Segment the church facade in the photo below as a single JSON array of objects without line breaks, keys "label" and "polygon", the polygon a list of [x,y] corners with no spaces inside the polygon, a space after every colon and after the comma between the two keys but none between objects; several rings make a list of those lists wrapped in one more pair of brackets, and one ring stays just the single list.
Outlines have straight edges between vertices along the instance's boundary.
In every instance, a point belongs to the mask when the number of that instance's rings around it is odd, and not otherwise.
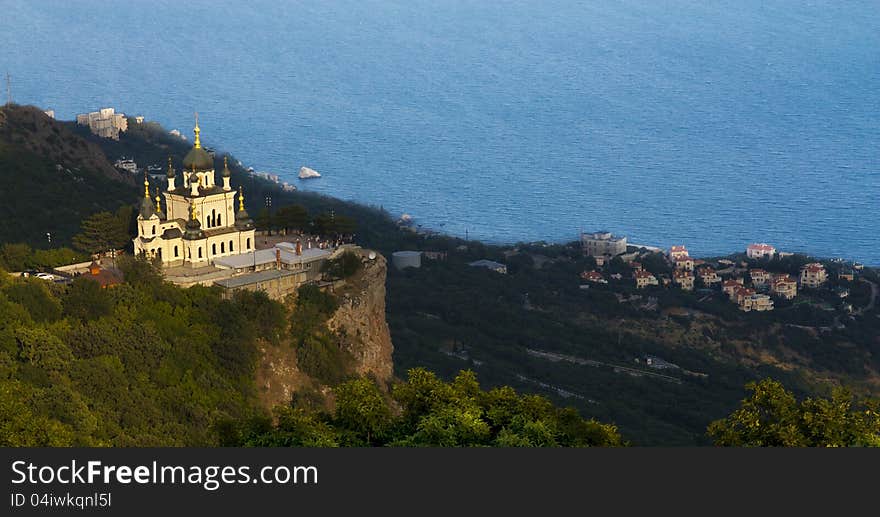
[{"label": "church facade", "polygon": [[183,168],[179,179],[169,157],[166,188],[160,198],[158,186],[155,192],[155,198],[151,200],[149,180],[145,173],[144,194],[137,219],[138,235],[133,240],[135,253],[160,260],[163,267],[189,266],[194,267],[212,266],[214,259],[255,251],[254,224],[244,207],[244,198],[240,187],[236,206],[236,191],[230,186],[231,174],[225,158],[220,185],[215,181],[214,160],[201,146],[199,125],[196,120],[194,145],[183,161]]}]

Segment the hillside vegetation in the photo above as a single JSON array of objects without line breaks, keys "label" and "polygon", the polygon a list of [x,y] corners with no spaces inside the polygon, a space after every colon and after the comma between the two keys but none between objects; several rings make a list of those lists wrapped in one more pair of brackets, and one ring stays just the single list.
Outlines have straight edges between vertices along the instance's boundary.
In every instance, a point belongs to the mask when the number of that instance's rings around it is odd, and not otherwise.
[{"label": "hillside vegetation", "polygon": [[0,107],[0,191],[7,193],[0,204],[0,242],[20,242],[41,247],[50,247],[49,232],[52,246],[68,244],[79,230],[80,221],[95,212],[106,210],[114,211],[122,205],[133,202],[136,198],[133,178],[122,175],[113,167],[99,147],[76,135],[62,124],[53,120],[34,107]]}]

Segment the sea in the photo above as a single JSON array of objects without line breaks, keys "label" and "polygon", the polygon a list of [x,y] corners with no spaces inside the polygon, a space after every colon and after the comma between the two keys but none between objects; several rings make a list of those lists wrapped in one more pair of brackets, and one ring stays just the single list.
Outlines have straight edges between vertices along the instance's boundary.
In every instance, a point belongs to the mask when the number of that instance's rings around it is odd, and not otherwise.
[{"label": "sea", "polygon": [[[105,106],[155,121],[192,139],[193,114],[198,111],[203,142],[233,155],[257,171],[273,173],[301,188],[384,208],[396,216],[409,214],[420,228],[497,243],[571,241],[582,231],[605,230],[628,237],[630,242],[664,247],[685,243],[694,255],[709,256],[743,250],[750,242],[767,242],[781,249],[880,265],[880,3],[876,0],[250,0],[246,2],[188,0],[0,0],[0,74],[9,74],[13,101],[53,109],[60,120]],[[302,181],[295,177],[303,165],[321,172],[322,178]]]}]

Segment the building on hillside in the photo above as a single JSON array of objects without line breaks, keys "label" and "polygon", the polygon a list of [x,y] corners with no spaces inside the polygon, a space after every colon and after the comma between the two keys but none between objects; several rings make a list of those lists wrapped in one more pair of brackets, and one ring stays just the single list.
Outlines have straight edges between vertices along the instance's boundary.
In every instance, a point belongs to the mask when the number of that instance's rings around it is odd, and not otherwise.
[{"label": "building on hillside", "polygon": [[797,282],[787,274],[781,274],[773,277],[770,287],[771,294],[790,300],[797,296]]},{"label": "building on hillside", "polygon": [[686,256],[678,256],[673,259],[674,268],[677,270],[682,270],[689,271],[693,272],[695,267],[694,259],[690,257],[685,255]]},{"label": "building on hillside", "polygon": [[606,256],[613,257],[625,253],[627,249],[627,242],[626,237],[613,235],[609,232],[603,231],[592,233],[581,233],[581,240],[582,247],[586,255],[595,257]]},{"label": "building on hillside", "polygon": [[668,253],[668,257],[670,261],[674,262],[677,258],[682,257],[688,257],[689,253],[685,245],[675,245],[670,248]]},{"label": "building on hillside", "polygon": [[768,284],[772,276],[766,271],[762,269],[751,269],[749,273],[752,283],[756,287],[762,287]]},{"label": "building on hillside", "polygon": [[88,126],[91,132],[100,137],[118,140],[120,132],[125,132],[128,128],[128,121],[126,117],[123,113],[116,113],[114,108],[102,108],[98,111],[77,115],[76,120],[78,125]]},{"label": "building on hillside", "polygon": [[755,290],[750,288],[741,287],[734,290],[734,292],[732,296],[732,300],[739,305],[741,305],[743,299],[747,298],[756,294]]},{"label": "building on hillside", "polygon": [[633,261],[628,264],[630,268],[634,271],[638,271],[643,270],[643,267],[641,263],[636,261]]},{"label": "building on hillside", "polygon": [[722,286],[722,290],[729,298],[733,299],[735,292],[739,289],[743,287],[743,282],[742,278],[738,278],[734,279],[730,279],[723,282]]},{"label": "building on hillside", "polygon": [[283,242],[276,244],[274,248],[258,250],[247,253],[218,258],[214,264],[218,269],[231,270],[233,276],[215,280],[214,284],[223,288],[225,297],[229,298],[238,290],[265,291],[270,298],[279,299],[292,292],[302,285],[321,281],[323,264],[334,255],[332,250],[314,247],[304,249],[299,241],[295,243]]},{"label": "building on hillside", "polygon": [[683,290],[690,291],[694,289],[694,282],[695,278],[691,272],[684,270],[675,270],[673,273],[673,282],[677,285]]},{"label": "building on hillside", "polygon": [[126,171],[134,175],[137,173],[138,169],[137,163],[132,159],[126,159],[122,158],[124,159],[119,159],[114,162],[114,166],[119,169]]},{"label": "building on hillside", "polygon": [[113,287],[123,282],[123,275],[121,271],[115,268],[105,268],[97,263],[96,261],[93,261],[88,267],[88,271],[80,277],[96,282],[103,288]]},{"label": "building on hillside", "polygon": [[853,270],[841,270],[838,274],[838,279],[847,281],[852,282],[855,280],[855,275]]},{"label": "building on hillside", "polygon": [[589,282],[597,283],[601,283],[608,284],[607,280],[604,278],[602,274],[596,271],[585,271],[580,274],[582,279]]},{"label": "building on hillside", "polygon": [[768,295],[762,294],[753,294],[742,298],[739,302],[739,309],[745,312],[758,311],[769,311],[773,310],[773,301]]},{"label": "building on hillside", "polygon": [[820,263],[810,263],[801,268],[800,283],[802,287],[817,288],[826,282],[827,278],[827,274],[824,266]]},{"label": "building on hillside", "polygon": [[712,287],[716,284],[721,283],[722,279],[712,267],[705,266],[707,267],[702,267],[697,270],[697,275],[705,287]]},{"label": "building on hillside", "polygon": [[238,194],[238,210],[235,201],[236,194],[231,185],[231,173],[225,160],[221,174],[222,184],[217,184],[215,180],[214,161],[201,146],[198,123],[196,121],[194,145],[183,161],[183,169],[180,183],[169,157],[166,188],[163,194],[165,209],[157,187],[154,200],[150,198],[149,181],[145,173],[144,194],[137,219],[138,235],[133,241],[135,254],[144,254],[149,257],[159,259],[163,267],[185,266],[194,268],[212,265],[216,259],[253,251],[255,247],[254,234],[254,224],[244,206],[244,197],[240,187]]},{"label": "building on hillside", "polygon": [[641,289],[652,285],[655,286],[660,285],[657,279],[654,275],[647,271],[640,270],[634,272],[633,276],[637,288]]},{"label": "building on hillside", "polygon": [[500,263],[485,259],[481,259],[470,263],[467,265],[474,267],[482,267],[501,274],[506,274],[507,270],[506,265]]},{"label": "building on hillside", "polygon": [[772,258],[776,253],[776,248],[766,243],[752,243],[747,246],[746,253],[748,258],[755,259],[760,259],[765,257]]}]

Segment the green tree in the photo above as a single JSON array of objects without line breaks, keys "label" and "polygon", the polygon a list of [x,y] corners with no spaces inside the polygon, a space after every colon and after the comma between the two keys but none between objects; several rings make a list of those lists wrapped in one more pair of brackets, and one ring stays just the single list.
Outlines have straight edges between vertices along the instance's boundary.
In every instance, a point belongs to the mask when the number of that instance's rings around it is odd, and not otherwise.
[{"label": "green tree", "polygon": [[103,212],[95,213],[84,220],[81,225],[81,231],[72,238],[74,247],[86,253],[95,254],[126,247],[130,240],[129,225],[130,208],[124,207],[119,209],[117,213]]},{"label": "green tree", "polygon": [[277,225],[276,217],[272,214],[268,208],[264,207],[259,212],[255,220],[255,225],[258,230],[265,231],[270,235],[272,231]]},{"label": "green tree", "polygon": [[344,279],[348,278],[356,274],[362,268],[363,264],[360,257],[355,253],[351,251],[345,251],[342,255],[335,259],[326,261],[323,266],[323,270],[330,278]]},{"label": "green tree", "polygon": [[67,292],[62,301],[64,315],[83,321],[93,320],[111,314],[113,310],[113,303],[108,293],[97,282],[85,277],[76,277],[70,285]]},{"label": "green tree", "polygon": [[388,432],[392,423],[391,412],[384,398],[375,383],[366,378],[360,378],[338,385],[335,390],[336,404],[334,423],[351,437],[352,445],[372,445],[380,443]]},{"label": "green tree", "polygon": [[277,210],[276,217],[277,225],[286,231],[303,231],[307,226],[309,221],[307,209],[300,205],[287,205]]},{"label": "green tree", "polygon": [[833,392],[831,399],[809,398],[800,403],[781,383],[770,378],[757,383],[750,383],[745,387],[752,393],[750,397],[743,400],[739,408],[725,418],[712,422],[708,428],[708,434],[719,446],[788,446],[801,447],[834,446],[871,446],[880,447],[880,400],[855,401],[846,389],[836,388]]},{"label": "green tree", "polygon": [[0,265],[9,271],[21,271],[29,268],[32,264],[32,249],[28,244],[6,243],[0,247]]},{"label": "green tree", "polygon": [[62,304],[50,291],[46,281],[33,278],[23,278],[9,284],[3,289],[9,300],[18,304],[25,308],[34,320],[40,322],[49,322],[58,320],[62,314]]}]

